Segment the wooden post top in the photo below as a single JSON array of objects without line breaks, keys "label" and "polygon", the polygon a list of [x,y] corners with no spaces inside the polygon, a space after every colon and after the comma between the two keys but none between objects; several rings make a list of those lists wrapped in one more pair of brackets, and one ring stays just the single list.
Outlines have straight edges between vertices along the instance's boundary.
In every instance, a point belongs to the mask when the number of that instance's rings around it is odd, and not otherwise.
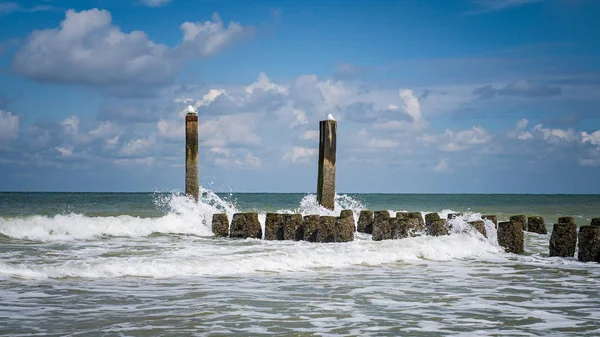
[{"label": "wooden post top", "polygon": [[187,113],[186,116],[186,122],[191,122],[196,121],[197,123],[198,119],[198,115],[194,113]]}]

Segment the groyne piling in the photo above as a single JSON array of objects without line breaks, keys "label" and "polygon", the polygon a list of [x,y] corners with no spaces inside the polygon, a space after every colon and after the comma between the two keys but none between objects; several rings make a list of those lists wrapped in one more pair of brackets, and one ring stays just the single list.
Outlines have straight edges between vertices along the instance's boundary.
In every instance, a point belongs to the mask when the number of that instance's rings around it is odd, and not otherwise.
[{"label": "groyne piling", "polygon": [[[423,218],[420,212],[396,212],[395,217],[391,217],[390,212],[386,210],[373,211],[361,209],[357,223],[355,223],[354,211],[346,209],[340,212],[339,217],[331,216],[267,213],[265,219],[264,240],[279,240],[317,242],[323,243],[348,242],[355,240],[354,232],[372,233],[372,240],[377,241],[408,238],[421,235],[438,236],[449,235],[449,227],[450,221],[441,219],[438,213],[429,213]],[[578,231],[573,217],[560,217],[554,226],[549,242],[549,257],[574,257],[579,240],[577,259],[583,262],[600,262],[600,218],[593,218],[588,226],[581,226]],[[263,232],[256,212],[234,214],[230,225],[227,214],[212,214],[212,230],[216,237],[247,238],[261,239]],[[506,252],[520,254],[524,253],[523,215],[510,216],[510,221],[498,223],[497,228],[498,243]],[[539,216],[530,216],[525,218],[527,231],[543,234],[547,233],[544,219]],[[484,220],[468,221],[467,223],[486,238],[488,234]],[[496,215],[482,215],[485,220],[496,221]],[[447,217],[452,219],[462,215],[458,212]]]},{"label": "groyne piling", "polygon": [[451,220],[457,218],[463,217],[463,213],[449,213],[447,216],[447,220]]},{"label": "groyne piling", "polygon": [[407,215],[408,218],[416,219],[418,222],[418,230],[423,230],[425,227],[425,223],[423,217],[420,212],[408,212]]},{"label": "groyne piling", "polygon": [[304,235],[303,218],[301,214],[284,214],[283,219],[283,240],[288,240],[299,241],[303,239]]},{"label": "groyne piling", "polygon": [[497,215],[482,215],[482,219],[489,220],[493,222],[496,229],[498,226]]},{"label": "groyne piling", "polygon": [[511,216],[509,221],[512,222],[516,223],[520,223],[523,231],[527,231],[527,216],[525,215],[515,215]]},{"label": "groyne piling", "polygon": [[373,231],[372,236],[372,240],[376,241],[387,240],[392,239],[393,223],[390,216],[389,212],[386,210],[375,211],[374,214]]},{"label": "groyne piling", "polygon": [[320,129],[318,171],[317,194],[317,201],[322,207],[333,210],[335,206],[335,187],[336,165],[336,150],[337,122],[334,120],[324,120],[319,123]]},{"label": "groyne piling", "polygon": [[199,179],[198,156],[198,115],[194,113],[187,113],[185,121],[186,139],[185,177],[185,195],[193,197],[197,202],[199,195]]},{"label": "groyne piling", "polygon": [[487,237],[487,233],[484,221],[470,221],[472,222],[468,222],[468,223],[485,237]]},{"label": "groyne piling", "polygon": [[320,215],[316,214],[317,215],[310,215],[304,216],[303,220],[304,234],[303,240],[310,242],[317,242],[317,233],[320,220]]},{"label": "groyne piling", "polygon": [[560,223],[561,219],[564,221],[569,221],[569,218],[559,218],[559,223],[553,225],[553,229],[549,244],[549,256],[554,257],[554,256],[561,257],[574,257],[577,240],[577,225],[573,222],[566,222]]},{"label": "groyne piling", "polygon": [[236,213],[233,217],[231,224],[230,231],[230,238],[247,238],[262,239],[262,228],[258,218],[258,213]]},{"label": "groyne piling", "polygon": [[558,222],[559,224],[568,223],[575,223],[574,217],[560,217],[558,218]]},{"label": "groyne piling", "polygon": [[374,215],[373,211],[367,210],[361,210],[358,221],[357,227],[357,231],[361,233],[372,234],[373,230],[373,227]]},{"label": "groyne piling", "polygon": [[228,237],[229,235],[229,222],[227,214],[213,214],[212,221],[212,232],[218,237]]},{"label": "groyne piling", "polygon": [[579,239],[578,248],[578,260],[584,262],[600,262],[600,226],[591,226],[582,226],[579,228],[578,241]]},{"label": "groyne piling", "polygon": [[527,220],[527,231],[540,234],[547,234],[547,231],[544,219],[542,217],[538,216],[529,216]]},{"label": "groyne piling", "polygon": [[336,217],[332,216],[320,216],[318,225],[317,230],[316,238],[316,242],[325,243],[335,242],[335,237],[336,231],[335,229]]},{"label": "groyne piling", "polygon": [[441,219],[438,213],[429,213],[425,215],[425,225],[428,226],[435,221],[441,220]]},{"label": "groyne piling", "polygon": [[500,246],[504,248],[506,252],[518,254],[524,253],[524,239],[523,226],[521,222],[515,222],[509,221],[507,222],[500,222],[498,225],[498,242]]},{"label": "groyne piling", "polygon": [[335,231],[335,242],[349,242],[354,240],[354,236],[355,228],[353,214],[351,211],[349,216],[347,213],[345,216],[341,216],[336,218]]},{"label": "groyne piling", "polygon": [[440,236],[447,235],[449,234],[448,229],[446,226],[446,222],[444,220],[438,219],[439,220],[434,220],[429,222],[428,225],[426,222],[425,228],[427,235],[434,236]]},{"label": "groyne piling", "polygon": [[264,240],[283,240],[284,238],[283,232],[284,218],[284,214],[272,213],[267,213],[265,220],[265,235]]}]

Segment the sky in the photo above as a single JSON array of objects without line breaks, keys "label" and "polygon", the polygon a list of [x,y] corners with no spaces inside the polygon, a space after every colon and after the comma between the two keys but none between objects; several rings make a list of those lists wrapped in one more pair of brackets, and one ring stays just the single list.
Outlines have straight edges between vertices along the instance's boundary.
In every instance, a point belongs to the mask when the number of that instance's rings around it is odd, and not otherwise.
[{"label": "sky", "polygon": [[185,137],[184,119],[188,104],[199,110],[199,161],[201,186],[220,192],[316,192],[319,124],[330,112],[338,122],[337,149],[337,192],[350,193],[599,193],[600,185],[600,0],[388,0],[373,1],[351,0],[255,1],[211,0],[0,0],[0,191],[181,191],[184,186]]}]

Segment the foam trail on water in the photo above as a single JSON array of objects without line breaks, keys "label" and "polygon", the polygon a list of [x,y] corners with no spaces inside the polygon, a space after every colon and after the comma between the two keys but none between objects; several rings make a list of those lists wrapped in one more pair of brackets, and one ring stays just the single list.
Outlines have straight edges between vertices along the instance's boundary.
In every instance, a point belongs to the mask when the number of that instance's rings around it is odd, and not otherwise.
[{"label": "foam trail on water", "polygon": [[235,205],[220,198],[212,191],[201,188],[202,195],[197,203],[184,195],[174,194],[160,196],[155,199],[157,206],[165,211],[166,215],[156,218],[142,218],[125,215],[105,217],[91,217],[80,214],[73,213],[65,215],[45,216],[33,216],[21,218],[0,218],[0,234],[13,238],[40,241],[63,241],[89,239],[96,239],[108,236],[142,237],[155,233],[182,234],[190,234],[202,236],[212,236],[211,230],[212,214],[219,212],[225,212],[231,216],[238,210]]},{"label": "foam trail on water", "polygon": [[497,254],[501,250],[470,233],[462,233],[450,236],[438,237],[425,236],[400,240],[381,241],[361,240],[343,244],[319,244],[304,242],[284,242],[253,240],[236,240],[226,241],[221,245],[210,244],[209,240],[197,240],[192,244],[172,248],[156,245],[155,254],[147,256],[130,255],[105,257],[95,254],[42,265],[33,263],[11,264],[0,262],[0,275],[33,279],[74,277],[93,278],[138,277],[165,278],[183,276],[213,276],[261,273],[278,273],[316,271],[322,268],[344,268],[360,266],[377,266],[392,263],[402,262],[412,264],[421,264],[428,261],[442,262],[467,259],[506,260]]}]

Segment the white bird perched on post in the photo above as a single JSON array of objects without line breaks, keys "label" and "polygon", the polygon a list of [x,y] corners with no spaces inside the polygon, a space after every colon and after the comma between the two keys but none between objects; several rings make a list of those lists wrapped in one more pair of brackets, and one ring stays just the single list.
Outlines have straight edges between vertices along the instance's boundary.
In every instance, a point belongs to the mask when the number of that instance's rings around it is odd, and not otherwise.
[{"label": "white bird perched on post", "polygon": [[328,120],[332,120],[335,121],[335,118],[331,115],[333,114],[328,114]]},{"label": "white bird perched on post", "polygon": [[190,105],[188,105],[187,110],[188,113],[192,113],[197,114],[198,112],[198,110],[192,106]]}]

